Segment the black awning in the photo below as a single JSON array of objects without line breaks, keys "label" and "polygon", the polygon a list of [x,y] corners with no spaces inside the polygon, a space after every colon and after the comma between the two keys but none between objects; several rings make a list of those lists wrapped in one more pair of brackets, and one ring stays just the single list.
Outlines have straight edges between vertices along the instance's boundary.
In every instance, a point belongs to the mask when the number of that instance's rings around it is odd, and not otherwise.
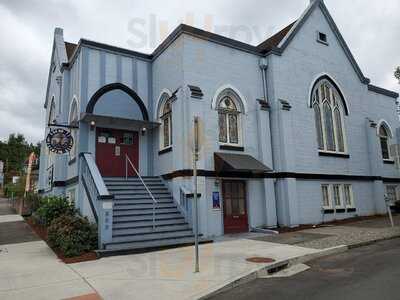
[{"label": "black awning", "polygon": [[273,171],[272,170],[259,161],[253,157],[249,155],[242,154],[224,153],[214,153],[215,171],[218,173],[234,172],[241,173],[246,173],[261,174]]}]

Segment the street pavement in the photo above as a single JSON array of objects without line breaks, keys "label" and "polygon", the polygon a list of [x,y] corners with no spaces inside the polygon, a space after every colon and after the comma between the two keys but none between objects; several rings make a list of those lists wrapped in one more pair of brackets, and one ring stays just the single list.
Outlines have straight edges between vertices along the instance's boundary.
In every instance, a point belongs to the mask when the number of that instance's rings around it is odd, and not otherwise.
[{"label": "street pavement", "polygon": [[288,278],[279,278],[258,279],[247,284],[242,285],[229,291],[210,298],[214,300],[253,300],[267,299],[280,300],[292,299],[301,300],[359,300],[395,300],[400,299],[399,285],[400,271],[400,238],[381,242],[360,248],[353,249],[341,254],[318,259],[306,264],[312,269]]},{"label": "street pavement", "polygon": [[0,300],[43,300],[66,299],[87,299],[97,295],[94,290],[85,280],[57,258],[53,251],[35,234],[25,222],[22,217],[16,214],[9,206],[7,199],[0,198]]}]

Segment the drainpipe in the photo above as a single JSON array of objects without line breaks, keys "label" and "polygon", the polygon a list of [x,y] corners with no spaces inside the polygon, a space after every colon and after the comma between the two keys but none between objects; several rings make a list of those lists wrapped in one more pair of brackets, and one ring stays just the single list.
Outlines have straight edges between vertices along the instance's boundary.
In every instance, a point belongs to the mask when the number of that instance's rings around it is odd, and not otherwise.
[{"label": "drainpipe", "polygon": [[[269,101],[268,96],[268,91],[267,76],[268,62],[268,58],[264,57],[260,59],[259,66],[261,70],[262,76],[263,88],[263,92],[264,100],[268,102],[269,102],[270,105],[270,113],[271,112],[272,108],[271,104]],[[272,165],[272,169],[274,169],[274,162],[273,143],[273,139],[272,130],[271,132],[271,142],[270,140],[271,146],[271,153]],[[270,114],[269,118],[269,122],[270,130],[272,129],[271,113]]]},{"label": "drainpipe", "polygon": [[[262,75],[263,91],[264,100],[267,101],[270,106],[269,115],[270,140],[271,150],[271,157],[272,169],[275,170],[274,165],[275,165],[274,160],[274,154],[273,150],[274,140],[272,128],[272,113],[273,107],[271,102],[269,101],[268,94],[267,72],[268,66],[268,61],[267,57],[262,57],[259,62],[259,66],[261,70]],[[275,211],[277,223],[277,227],[278,225],[277,202],[277,191],[276,180],[274,180],[274,184],[275,204]]]}]

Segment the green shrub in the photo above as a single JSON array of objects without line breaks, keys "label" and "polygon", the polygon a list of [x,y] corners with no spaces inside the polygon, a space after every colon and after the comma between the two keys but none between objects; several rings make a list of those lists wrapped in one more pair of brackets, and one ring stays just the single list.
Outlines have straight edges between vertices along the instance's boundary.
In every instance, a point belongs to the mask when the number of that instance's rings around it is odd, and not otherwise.
[{"label": "green shrub", "polygon": [[37,218],[39,223],[43,225],[48,226],[52,223],[52,221],[63,215],[74,215],[76,212],[73,205],[66,198],[53,196],[44,197],[39,200],[39,206],[35,214]]},{"label": "green shrub", "polygon": [[41,202],[41,197],[36,193],[30,192],[26,194],[25,199],[26,204],[31,208],[32,212],[36,211],[39,207]]},{"label": "green shrub", "polygon": [[63,215],[53,221],[48,231],[48,239],[50,246],[61,250],[65,257],[71,257],[78,256],[86,252],[93,250],[97,248],[97,230],[96,226],[90,223],[86,217],[76,214],[74,215]]},{"label": "green shrub", "polygon": [[15,198],[19,198],[24,196],[25,190],[25,177],[21,177],[15,184],[11,183],[6,184],[4,187],[4,195],[9,198],[13,197]]}]

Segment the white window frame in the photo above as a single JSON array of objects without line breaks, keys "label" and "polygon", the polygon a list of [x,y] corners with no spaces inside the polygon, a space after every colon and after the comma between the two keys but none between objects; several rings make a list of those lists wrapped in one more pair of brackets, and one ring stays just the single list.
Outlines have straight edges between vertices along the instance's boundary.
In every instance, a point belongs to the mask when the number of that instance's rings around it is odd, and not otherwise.
[{"label": "white window frame", "polygon": [[[351,209],[355,208],[355,204],[354,199],[352,185],[350,184],[343,184],[343,197],[344,205],[346,208],[347,209]],[[350,199],[351,204],[349,205],[347,204],[346,199],[345,193],[345,189],[346,185],[349,189],[349,193]]]},{"label": "white window frame", "polygon": [[[312,92],[312,106],[314,117],[315,120],[315,113],[314,106],[316,103],[319,107],[319,110],[321,122],[322,132],[323,149],[319,149],[319,144],[318,146],[318,150],[320,153],[324,153],[339,154],[348,155],[348,151],[347,138],[345,127],[345,111],[343,105],[344,100],[340,95],[339,91],[326,79],[321,79],[315,86]],[[327,141],[327,129],[325,125],[325,118],[323,106],[326,101],[330,107],[332,116],[333,131],[334,137],[335,147],[336,151],[328,150]],[[339,136],[337,130],[337,122],[335,116],[335,109],[338,108],[340,113],[341,119],[341,127],[343,139],[343,145],[344,151],[339,151]],[[331,100],[335,94],[336,106],[332,106],[332,104],[328,102],[324,99],[322,99],[320,91],[322,85],[326,84],[328,86]],[[315,99],[315,94],[318,93],[319,100],[318,103]]]},{"label": "white window frame", "polygon": [[[336,184],[332,184],[332,197],[333,203],[335,210],[338,209],[343,209],[345,208],[344,197],[344,189],[342,184],[338,184],[334,183]],[[338,191],[339,199],[340,204],[338,205],[336,204],[335,193],[335,187],[338,187]]]},{"label": "white window frame", "polygon": [[[391,147],[392,133],[390,128],[386,121],[381,121],[378,126],[377,130],[377,134],[379,139],[379,144],[382,157],[383,161],[392,162],[394,161],[392,154],[390,150]],[[385,138],[387,143],[388,151],[389,158],[383,158],[382,146],[381,139],[384,138]],[[386,136],[382,136],[380,133],[380,129],[383,128],[385,129],[387,135]]]},{"label": "white window frame", "polygon": [[[324,210],[330,210],[334,208],[333,205],[331,193],[331,189],[330,184],[323,184],[321,185],[322,201],[322,206]],[[323,188],[326,187],[327,189],[327,194],[328,198],[329,206],[325,206],[324,203],[324,195]]]},{"label": "white window frame", "polygon": [[[324,210],[336,210],[334,211],[341,209],[356,209],[355,204],[352,186],[352,184],[344,183],[323,183],[322,185],[321,183],[322,201],[322,206]],[[323,202],[323,193],[322,188],[327,186],[329,202],[329,206],[325,206]],[[339,189],[340,205],[336,206],[334,187],[338,185]],[[345,186],[348,186],[349,188],[350,197],[351,205],[348,205],[346,201],[345,192]]]},{"label": "white window frame", "polygon": [[[170,98],[170,97],[169,93],[165,92],[163,92],[160,96],[161,105],[160,106],[158,114],[158,118],[161,124],[159,132],[159,147],[160,151],[161,151],[172,148],[173,144],[172,133],[173,135],[172,128],[173,102],[174,101],[170,101],[171,108],[171,112],[165,115],[163,113],[165,105],[167,104]],[[164,120],[168,118],[169,125],[168,140],[168,145],[164,146],[165,142],[164,137]]]},{"label": "white window frame", "polygon": [[399,185],[393,184],[385,184],[385,195],[386,197],[389,193],[388,192],[388,188],[391,187],[395,189],[395,201],[394,199],[393,204],[391,201],[391,205],[394,205],[396,201],[399,201]]},{"label": "white window frame", "polygon": [[[218,125],[218,142],[220,146],[228,146],[239,147],[243,146],[243,120],[242,120],[244,112],[244,105],[242,101],[236,93],[228,89],[221,92],[219,96],[217,101],[216,106]],[[227,142],[221,142],[219,139],[219,135],[220,131],[219,122],[220,104],[222,100],[227,97],[236,105],[237,112],[235,113],[237,117],[238,143],[230,143],[229,122],[229,115],[233,113],[226,112],[226,122],[227,138]]]}]

